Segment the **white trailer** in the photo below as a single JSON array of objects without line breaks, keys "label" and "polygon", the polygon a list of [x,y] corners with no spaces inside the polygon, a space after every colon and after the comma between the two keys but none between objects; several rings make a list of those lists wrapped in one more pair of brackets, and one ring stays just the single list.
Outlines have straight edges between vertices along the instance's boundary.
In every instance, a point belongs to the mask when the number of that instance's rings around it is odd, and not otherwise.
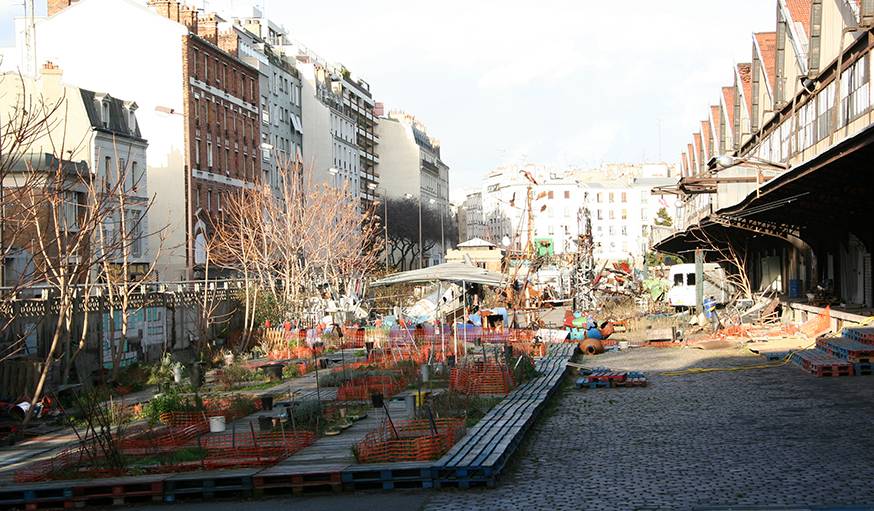
[{"label": "white trailer", "polygon": [[[672,265],[670,269],[669,280],[671,287],[668,293],[668,301],[671,306],[679,308],[696,307],[696,272],[694,263]],[[731,298],[731,287],[726,278],[725,273],[721,266],[715,263],[706,263],[703,268],[704,280],[703,294],[704,299],[713,296],[717,304],[725,304]]]}]

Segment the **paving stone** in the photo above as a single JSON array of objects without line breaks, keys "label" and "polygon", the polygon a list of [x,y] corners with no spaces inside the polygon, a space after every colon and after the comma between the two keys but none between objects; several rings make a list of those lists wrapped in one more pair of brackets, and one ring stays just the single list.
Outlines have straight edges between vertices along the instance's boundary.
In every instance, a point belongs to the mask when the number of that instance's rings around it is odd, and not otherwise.
[{"label": "paving stone", "polygon": [[623,353],[611,353],[585,360],[588,365],[647,372],[648,388],[578,390],[569,388],[560,395],[557,410],[541,419],[532,431],[533,437],[495,489],[433,493],[426,510],[497,509],[504,510],[557,509],[687,509],[731,506],[790,507],[872,505],[874,494],[874,377],[816,378],[791,365],[770,369],[692,374],[676,377],[660,376],[659,372],[693,366],[715,367],[757,363],[762,361],[739,350],[641,349]]}]

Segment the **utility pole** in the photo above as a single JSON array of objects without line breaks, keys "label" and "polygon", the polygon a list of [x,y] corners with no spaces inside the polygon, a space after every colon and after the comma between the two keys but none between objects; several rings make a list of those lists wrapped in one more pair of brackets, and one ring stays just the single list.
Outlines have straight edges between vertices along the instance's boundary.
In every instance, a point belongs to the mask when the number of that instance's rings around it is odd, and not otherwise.
[{"label": "utility pole", "polygon": [[695,275],[696,297],[696,307],[699,314],[703,312],[704,288],[704,273],[703,269],[704,263],[703,249],[697,248],[694,255],[695,265]]}]

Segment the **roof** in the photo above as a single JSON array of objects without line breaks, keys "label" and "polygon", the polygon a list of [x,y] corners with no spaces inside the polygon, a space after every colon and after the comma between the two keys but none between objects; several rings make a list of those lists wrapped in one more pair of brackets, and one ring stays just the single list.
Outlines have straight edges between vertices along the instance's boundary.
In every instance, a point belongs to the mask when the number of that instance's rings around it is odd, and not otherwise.
[{"label": "roof", "polygon": [[685,176],[688,172],[688,162],[686,152],[682,152],[681,154],[681,158],[682,172]]},{"label": "roof", "polygon": [[710,150],[712,146],[712,136],[710,128],[710,121],[701,121],[701,128],[702,140],[704,156],[704,159],[707,160],[711,157]]},{"label": "roof", "polygon": [[717,152],[720,146],[721,136],[720,130],[721,128],[720,109],[720,105],[711,105],[710,120],[712,127],[713,136],[714,142],[714,147]]},{"label": "roof", "polygon": [[450,262],[430,267],[392,274],[372,283],[370,287],[378,287],[406,283],[424,283],[442,281],[472,283],[496,287],[502,286],[506,278],[504,274],[490,271],[461,262]]},{"label": "roof", "polygon": [[722,97],[729,126],[728,129],[733,130],[735,120],[734,119],[734,114],[735,96],[736,92],[734,87],[729,86],[722,88]]},{"label": "roof", "polygon": [[811,7],[811,0],[785,0],[786,6],[792,19],[792,21],[798,24],[803,28],[805,37],[809,37],[810,33]]},{"label": "roof", "polygon": [[754,34],[754,37],[760,60],[762,64],[762,68],[770,88],[772,98],[776,87],[776,32],[760,32]]},{"label": "roof", "polygon": [[496,247],[496,245],[486,240],[476,237],[463,242],[458,244],[457,247],[460,248],[490,247]]},{"label": "roof", "polygon": [[751,93],[751,63],[741,63],[736,66],[739,83],[738,86],[743,95],[747,113],[749,116],[752,112]]},{"label": "roof", "polygon": [[693,146],[691,143],[687,145],[687,149],[689,158],[689,167],[690,165],[689,174],[695,174],[697,167],[696,157]]},{"label": "roof", "polygon": [[[129,126],[129,116],[126,114],[127,108],[124,101],[110,96],[108,94],[91,91],[84,89],[80,89],[81,97],[91,125],[94,129],[108,132],[125,137],[142,139],[138,124],[131,130]],[[110,120],[108,126],[104,126],[95,99],[103,96],[110,106]],[[128,106],[133,105],[135,108],[135,103],[131,102]]]},{"label": "roof", "polygon": [[701,158],[702,160],[706,159],[706,155],[703,150],[701,132],[697,132],[693,134],[693,139],[695,151],[696,159]]}]

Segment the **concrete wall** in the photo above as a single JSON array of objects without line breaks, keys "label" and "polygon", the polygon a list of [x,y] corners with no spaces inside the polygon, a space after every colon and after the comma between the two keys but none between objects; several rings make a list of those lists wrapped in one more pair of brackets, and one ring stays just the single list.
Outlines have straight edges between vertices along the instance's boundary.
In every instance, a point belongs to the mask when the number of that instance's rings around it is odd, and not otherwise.
[{"label": "concrete wall", "polygon": [[411,129],[401,122],[386,118],[380,118],[377,125],[376,132],[380,140],[380,180],[387,196],[393,198],[403,198],[405,194],[410,194],[415,198],[419,197],[421,192],[421,176],[420,149],[413,137]]}]

